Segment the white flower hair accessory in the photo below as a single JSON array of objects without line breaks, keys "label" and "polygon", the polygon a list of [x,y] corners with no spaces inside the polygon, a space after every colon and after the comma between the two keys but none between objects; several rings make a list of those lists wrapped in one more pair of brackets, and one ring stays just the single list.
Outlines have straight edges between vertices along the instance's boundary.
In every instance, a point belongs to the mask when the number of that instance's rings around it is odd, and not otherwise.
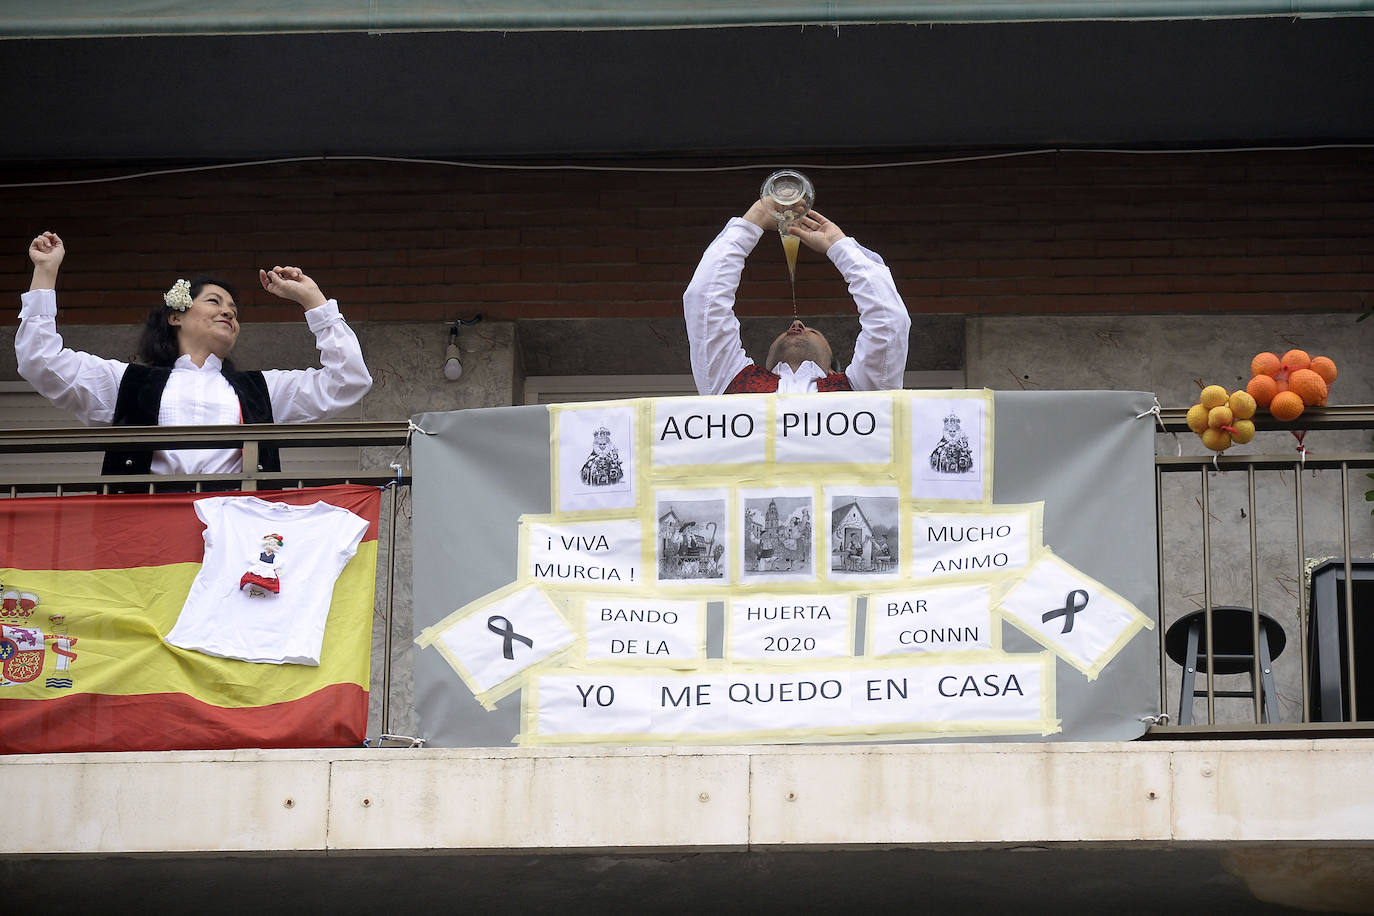
[{"label": "white flower hair accessory", "polygon": [[190,282],[184,279],[178,279],[164,295],[164,303],[171,309],[184,312],[192,305],[192,298],[190,292]]}]

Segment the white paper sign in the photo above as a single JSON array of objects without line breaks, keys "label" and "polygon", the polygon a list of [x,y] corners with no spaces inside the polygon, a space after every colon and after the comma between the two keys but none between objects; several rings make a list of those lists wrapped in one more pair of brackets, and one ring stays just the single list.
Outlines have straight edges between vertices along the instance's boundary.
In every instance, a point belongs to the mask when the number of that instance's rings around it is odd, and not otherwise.
[{"label": "white paper sign", "polygon": [[1140,611],[1098,582],[1048,552],[1039,559],[1022,580],[1005,596],[999,607],[1024,630],[1093,678],[1124,642],[1124,637],[1151,623]]},{"label": "white paper sign", "polygon": [[606,676],[595,678],[573,675],[557,675],[552,677],[538,679],[539,700],[538,729],[541,734],[551,731],[567,733],[569,725],[575,725],[580,735],[646,734],[653,732],[653,712],[650,701],[653,687],[649,678]]},{"label": "white paper sign", "polygon": [[961,722],[987,731],[1038,734],[1047,729],[1043,695],[1046,672],[1053,670],[1039,654],[953,664],[891,664],[872,668],[702,675],[676,674],[633,676],[550,673],[537,677],[538,705],[535,740],[547,741],[584,736],[642,735],[663,738],[749,738],[805,729],[804,737],[862,735],[878,728],[908,727],[912,730]]},{"label": "white paper sign", "polygon": [[585,656],[587,660],[620,660],[669,664],[686,664],[700,660],[704,654],[703,635],[704,606],[701,602],[664,599],[648,596],[641,598],[588,598],[584,604],[586,639]]},{"label": "white paper sign", "polygon": [[1011,656],[1006,659],[979,663],[939,664],[894,671],[875,671],[866,674],[861,685],[864,703],[856,703],[856,715],[864,715],[867,721],[885,724],[905,722],[915,711],[930,723],[1021,721],[1032,722],[1040,719],[1046,668],[1037,656]]},{"label": "white paper sign", "polygon": [[991,590],[985,584],[904,590],[872,594],[867,597],[867,631],[870,635],[872,654],[877,656],[916,653],[963,651],[992,648]]},{"label": "white paper sign", "polygon": [[642,584],[641,566],[642,548],[640,523],[635,520],[617,520],[557,523],[537,522],[522,519],[528,549],[529,563],[527,574],[534,579],[563,587],[589,586],[594,587],[621,586],[631,587]]},{"label": "white paper sign", "polygon": [[987,450],[987,406],[984,398],[935,398],[919,397],[911,400],[912,495],[917,499],[948,499],[981,500],[986,496],[985,479],[990,481],[991,469],[984,467]]},{"label": "white paper sign", "polygon": [[1033,547],[1033,523],[1036,516],[1032,511],[979,514],[917,514],[912,518],[913,574],[915,578],[980,576],[1022,569],[1028,565]]},{"label": "white paper sign", "polygon": [[635,487],[635,451],[634,408],[624,404],[613,407],[570,408],[557,410],[558,475],[559,511],[571,511],[635,507],[636,502]]},{"label": "white paper sign", "polygon": [[775,426],[776,460],[780,463],[814,463],[889,464],[892,459],[892,397],[848,394],[812,394],[800,396],[778,396]]},{"label": "white paper sign", "polygon": [[576,636],[558,610],[538,588],[532,586],[520,590],[499,601],[481,606],[439,634],[437,640],[467,671],[474,694],[482,694],[535,664],[572,644]]},{"label": "white paper sign", "polygon": [[768,399],[764,397],[748,397],[731,395],[706,399],[674,398],[654,401],[654,420],[652,443],[654,466],[730,464],[763,462],[766,456],[767,432],[766,422]]},{"label": "white paper sign", "polygon": [[786,595],[754,595],[729,601],[729,634],[726,655],[730,659],[787,661],[803,658],[834,658],[851,656],[853,599],[848,595]]}]

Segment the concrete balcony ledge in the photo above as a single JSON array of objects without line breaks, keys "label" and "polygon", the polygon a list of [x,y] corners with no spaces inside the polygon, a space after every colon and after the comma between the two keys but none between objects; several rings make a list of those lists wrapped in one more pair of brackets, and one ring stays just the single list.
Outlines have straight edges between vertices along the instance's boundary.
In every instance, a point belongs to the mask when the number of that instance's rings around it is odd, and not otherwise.
[{"label": "concrete balcony ledge", "polygon": [[924,848],[943,850],[1071,845],[1136,848],[1199,844],[1345,847],[1374,843],[1374,739],[1031,744],[670,748],[281,750],[12,756],[0,758],[0,782],[8,788],[0,857],[223,855],[550,854]]}]

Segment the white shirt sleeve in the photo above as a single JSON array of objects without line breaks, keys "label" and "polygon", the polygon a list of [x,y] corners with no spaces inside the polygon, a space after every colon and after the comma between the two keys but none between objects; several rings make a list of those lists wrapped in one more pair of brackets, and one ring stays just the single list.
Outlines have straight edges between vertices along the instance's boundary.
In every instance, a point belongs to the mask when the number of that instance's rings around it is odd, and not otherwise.
[{"label": "white shirt sleeve", "polygon": [[212,497],[196,500],[191,504],[197,516],[206,527],[202,534],[207,554],[214,547],[213,538],[222,514],[222,506],[227,497]]},{"label": "white shirt sleeve", "polygon": [[303,422],[327,419],[356,403],[370,390],[372,379],[365,363],[357,337],[343,319],[336,301],[330,298],[324,305],[305,311],[307,323],[316,338],[316,344],[321,354],[321,368],[298,370],[264,370],[264,377],[267,384],[275,422]]},{"label": "white shirt sleeve", "polygon": [[127,363],[66,348],[56,327],[57,304],[55,290],[30,290],[21,295],[20,325],[14,338],[18,372],[39,393],[60,408],[71,411],[83,425],[105,426],[112,422],[118,391]]},{"label": "white shirt sleeve", "polygon": [[859,311],[861,330],[855,344],[853,360],[845,372],[855,390],[880,390],[901,389],[903,381],[911,322],[908,311],[895,286],[891,273],[880,256],[847,237],[829,247],[828,256],[842,274]]},{"label": "white shirt sleeve", "polygon": [[735,298],[746,258],[763,235],[761,228],[741,218],[732,218],[706,250],[683,296],[684,311],[694,380],[700,395],[721,394],[738,373],[753,362],[746,355],[740,339],[740,326],[734,311]]}]

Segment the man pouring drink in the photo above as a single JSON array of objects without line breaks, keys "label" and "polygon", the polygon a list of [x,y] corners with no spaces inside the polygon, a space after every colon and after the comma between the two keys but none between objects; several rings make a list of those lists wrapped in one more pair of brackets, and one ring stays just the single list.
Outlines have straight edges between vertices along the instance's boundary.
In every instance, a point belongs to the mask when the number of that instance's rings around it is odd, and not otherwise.
[{"label": "man pouring drink", "polygon": [[[707,248],[683,297],[693,374],[700,395],[751,392],[802,393],[820,391],[900,389],[906,360],[910,318],[886,265],[877,254],[863,247],[810,205],[809,182],[799,192],[787,185],[778,194],[768,194],[772,178],[761,195],[741,217],[733,218]],[[785,244],[793,240],[827,256],[840,272],[859,311],[860,327],[851,362],[842,370],[825,335],[796,318],[774,340],[761,367],[746,355],[740,339],[740,326],[733,307],[745,260],[760,240],[770,230],[782,232]]]}]

